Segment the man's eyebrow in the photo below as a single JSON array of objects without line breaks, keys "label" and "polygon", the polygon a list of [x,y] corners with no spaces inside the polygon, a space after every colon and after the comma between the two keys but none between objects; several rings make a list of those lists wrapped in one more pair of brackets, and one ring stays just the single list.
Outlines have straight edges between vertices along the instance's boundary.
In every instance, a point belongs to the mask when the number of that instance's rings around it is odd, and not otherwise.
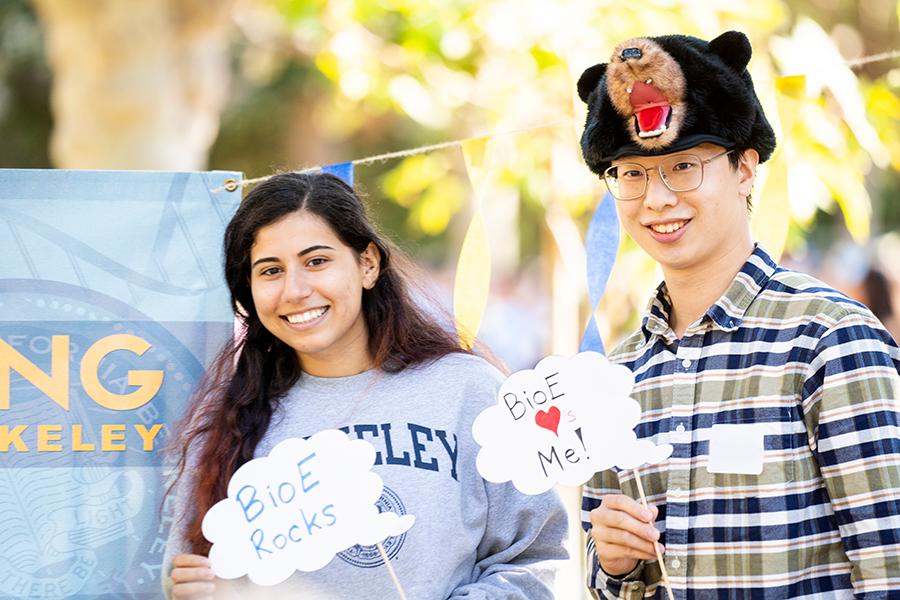
[{"label": "man's eyebrow", "polygon": [[[302,257],[310,253],[320,250],[333,250],[332,247],[325,245],[313,245],[301,251],[297,255],[298,257]],[[251,270],[260,264],[270,262],[277,262],[280,260],[276,257],[264,257],[258,259],[251,264]]]}]

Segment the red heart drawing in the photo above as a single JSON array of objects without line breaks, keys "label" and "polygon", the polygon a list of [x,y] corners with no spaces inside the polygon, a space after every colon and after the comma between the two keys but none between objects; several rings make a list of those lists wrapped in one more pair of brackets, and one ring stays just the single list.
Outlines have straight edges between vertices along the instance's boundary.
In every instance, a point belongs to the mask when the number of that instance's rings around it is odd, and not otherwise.
[{"label": "red heart drawing", "polygon": [[550,430],[558,437],[557,430],[561,415],[560,410],[554,406],[549,409],[550,410],[537,412],[535,416],[535,423],[540,427]]}]

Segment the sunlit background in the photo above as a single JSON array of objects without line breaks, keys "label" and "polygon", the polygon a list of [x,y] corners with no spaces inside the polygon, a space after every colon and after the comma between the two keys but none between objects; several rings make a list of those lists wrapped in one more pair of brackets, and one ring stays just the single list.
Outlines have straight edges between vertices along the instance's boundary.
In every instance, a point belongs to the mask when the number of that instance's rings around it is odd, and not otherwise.
[{"label": "sunlit background", "polygon": [[[731,28],[746,32],[755,47],[750,69],[787,161],[790,224],[782,262],[813,274],[871,306],[896,337],[900,332],[894,315],[900,269],[900,79],[898,5],[894,0],[683,0],[479,0],[96,0],[0,0],[0,168],[235,170],[252,179],[280,171],[354,161],[357,186],[368,194],[372,211],[382,229],[427,270],[450,303],[460,248],[477,202],[459,145],[451,142],[491,136],[495,151],[482,203],[490,248],[491,292],[479,335],[514,370],[532,367],[544,354],[574,354],[590,317],[583,238],[604,188],[582,163],[577,145],[586,112],[574,89],[583,69],[608,60],[614,44],[630,36],[682,33],[710,39]],[[645,255],[623,234],[615,269],[595,316],[605,345],[610,349],[638,324],[646,299],[661,276]],[[798,123],[785,135],[778,123],[774,82],[790,75],[806,75],[806,92]],[[583,587],[573,574],[568,598],[578,598]],[[405,151],[409,155],[365,163],[368,157]],[[415,149],[443,145],[427,153]]]}]

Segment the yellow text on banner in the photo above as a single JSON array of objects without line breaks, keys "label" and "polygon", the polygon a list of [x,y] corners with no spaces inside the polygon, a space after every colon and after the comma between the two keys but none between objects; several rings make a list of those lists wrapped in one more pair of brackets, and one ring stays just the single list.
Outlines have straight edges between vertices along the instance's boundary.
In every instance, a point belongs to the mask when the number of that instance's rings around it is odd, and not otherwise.
[{"label": "yellow text on banner", "polygon": [[754,209],[754,236],[777,261],[783,252],[787,238],[790,220],[790,206],[788,188],[788,173],[787,156],[784,150],[786,141],[799,119],[806,92],[806,75],[780,77],[775,83],[777,104],[782,134],[782,139],[772,163],[769,177]]},{"label": "yellow text on banner", "polygon": [[481,209],[482,199],[492,158],[493,138],[478,138],[463,141],[461,145],[468,174],[474,190],[477,203],[476,209],[464,240],[456,272],[454,292],[454,312],[461,347],[468,348],[472,347],[487,303],[490,285],[490,255],[486,230]]}]

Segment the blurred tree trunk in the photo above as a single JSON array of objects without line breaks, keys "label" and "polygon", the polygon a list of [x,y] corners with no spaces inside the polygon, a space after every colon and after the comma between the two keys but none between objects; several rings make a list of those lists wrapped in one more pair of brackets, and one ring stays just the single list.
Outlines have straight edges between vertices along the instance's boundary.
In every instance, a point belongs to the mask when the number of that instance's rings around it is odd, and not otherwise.
[{"label": "blurred tree trunk", "polygon": [[51,140],[51,159],[57,168],[96,169],[199,170],[206,167],[208,152],[218,133],[220,113],[227,100],[230,77],[228,46],[232,29],[231,0],[91,0],[87,2],[64,0],[32,0],[45,32],[48,61],[53,72],[52,104],[54,128]]}]

